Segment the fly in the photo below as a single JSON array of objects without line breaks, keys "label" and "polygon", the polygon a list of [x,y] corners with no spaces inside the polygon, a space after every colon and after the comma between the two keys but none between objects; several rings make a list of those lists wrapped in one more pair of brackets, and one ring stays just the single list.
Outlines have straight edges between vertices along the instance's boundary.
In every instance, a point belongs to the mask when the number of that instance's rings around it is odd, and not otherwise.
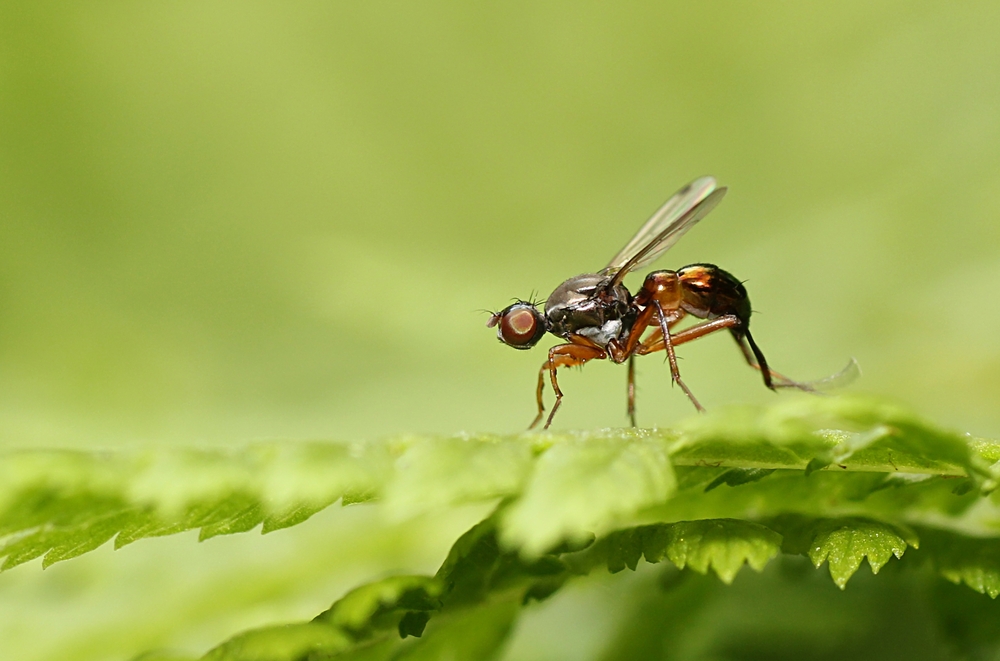
[{"label": "fly", "polygon": [[[566,341],[549,349],[548,356],[539,372],[536,394],[538,412],[529,429],[538,425],[545,413],[543,397],[547,373],[556,399],[543,427],[548,429],[563,397],[557,378],[558,368],[582,365],[592,360],[608,359],[618,364],[628,362],[627,404],[630,423],[635,427],[634,357],[665,350],[672,378],[699,411],[705,410],[680,376],[675,347],[721,330],[728,330],[740,348],[747,363],[760,372],[767,389],[792,388],[813,392],[816,386],[855,375],[858,367],[853,359],[843,371],[819,382],[798,383],[772,370],[750,332],[751,303],[742,282],[714,264],[696,263],[677,270],[658,270],[647,275],[641,289],[633,296],[622,282],[629,272],[650,265],[720,203],[728,188],[718,187],[714,177],[702,177],[682,188],[663,204],[601,271],[571,277],[556,288],[548,298],[542,313],[535,303],[519,300],[491,316],[486,326],[496,328],[499,341],[517,349],[530,349],[548,332]],[[681,331],[674,328],[688,315],[703,321]]]}]

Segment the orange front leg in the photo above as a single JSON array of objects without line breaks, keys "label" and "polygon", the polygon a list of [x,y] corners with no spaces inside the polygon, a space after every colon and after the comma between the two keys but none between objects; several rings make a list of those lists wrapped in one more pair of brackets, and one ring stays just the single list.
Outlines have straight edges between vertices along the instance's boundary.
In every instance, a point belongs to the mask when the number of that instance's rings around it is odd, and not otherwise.
[{"label": "orange front leg", "polygon": [[555,346],[550,348],[548,358],[540,369],[536,395],[538,410],[536,417],[528,429],[532,429],[539,423],[544,413],[543,395],[546,371],[548,372],[556,398],[543,429],[547,429],[551,424],[553,418],[561,403],[563,394],[558,385],[556,372],[559,367],[568,367],[582,365],[590,360],[607,358],[607,352],[583,337],[573,336],[570,343]]}]

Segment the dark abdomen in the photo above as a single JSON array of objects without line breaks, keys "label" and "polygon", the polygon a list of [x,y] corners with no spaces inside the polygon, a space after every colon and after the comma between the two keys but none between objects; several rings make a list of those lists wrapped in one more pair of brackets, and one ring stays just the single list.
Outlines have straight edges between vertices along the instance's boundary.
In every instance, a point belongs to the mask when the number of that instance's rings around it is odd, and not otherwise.
[{"label": "dark abdomen", "polygon": [[700,318],[711,319],[726,315],[734,315],[743,322],[744,327],[748,324],[751,313],[751,307],[748,295],[742,283],[731,274],[712,264],[692,264],[677,271],[682,290],[682,300],[681,307],[688,313]]}]

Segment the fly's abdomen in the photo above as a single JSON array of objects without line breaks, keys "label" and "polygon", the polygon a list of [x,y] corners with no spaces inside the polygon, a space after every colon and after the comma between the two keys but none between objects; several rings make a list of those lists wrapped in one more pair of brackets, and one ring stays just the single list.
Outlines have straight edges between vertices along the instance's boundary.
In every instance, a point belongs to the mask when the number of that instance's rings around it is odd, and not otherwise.
[{"label": "fly's abdomen", "polygon": [[712,264],[693,264],[676,271],[681,283],[681,306],[688,314],[705,319],[711,319],[732,314],[742,321],[744,325],[748,324],[751,313],[751,307],[748,295],[742,283],[731,274]]}]

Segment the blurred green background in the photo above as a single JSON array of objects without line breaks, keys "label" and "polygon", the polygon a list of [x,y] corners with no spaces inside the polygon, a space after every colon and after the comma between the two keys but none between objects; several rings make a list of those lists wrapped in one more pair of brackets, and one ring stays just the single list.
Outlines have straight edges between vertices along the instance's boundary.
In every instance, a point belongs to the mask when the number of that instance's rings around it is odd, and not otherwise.
[{"label": "blurred green background", "polygon": [[[731,189],[725,203],[657,264],[664,269],[709,260],[747,280],[755,311],[755,336],[776,368],[800,379],[820,378],[857,356],[865,375],[853,388],[893,398],[942,423],[983,435],[1000,435],[1000,223],[1000,4],[895,2],[745,3],[692,3],[149,3],[0,3],[0,446],[106,446],[139,443],[227,443],[259,438],[371,438],[403,432],[518,431],[534,416],[533,386],[544,351],[516,352],[497,343],[482,311],[534,293],[544,297],[566,277],[599,268],[670,193],[695,176],[712,173]],[[71,584],[128,601],[116,588],[143,577],[143,553],[175,559],[159,565],[168,573],[211,553],[252,555],[262,542],[247,536],[195,546],[191,539],[154,541],[40,572],[33,563],[0,578],[40,599]],[[726,337],[684,346],[682,371],[706,407],[774,400]],[[561,380],[567,395],[555,428],[625,425],[624,368],[595,363]],[[658,357],[639,362],[639,424],[665,426],[693,412]],[[282,535],[300,551],[336,534],[313,522]],[[218,606],[230,619],[209,628],[198,644],[209,644],[244,625],[232,603]],[[328,592],[294,608],[295,618],[320,611],[335,595]],[[141,641],[172,641],[167,624]],[[315,590],[314,574],[305,571],[300,584]]]}]

